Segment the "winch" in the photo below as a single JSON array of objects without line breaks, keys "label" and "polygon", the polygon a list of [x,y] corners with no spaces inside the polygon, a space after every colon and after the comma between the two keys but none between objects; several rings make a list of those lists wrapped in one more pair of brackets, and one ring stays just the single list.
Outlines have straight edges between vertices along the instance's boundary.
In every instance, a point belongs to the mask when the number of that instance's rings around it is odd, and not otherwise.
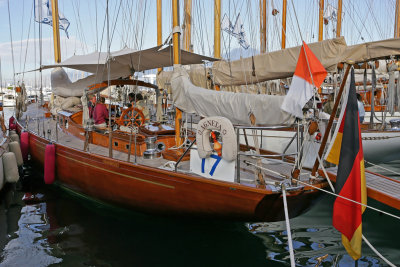
[{"label": "winch", "polygon": [[143,155],[144,159],[152,159],[161,157],[161,151],[158,147],[158,144],[156,144],[157,138],[156,136],[153,136],[146,138],[145,143],[146,141],[146,151],[144,151]]}]

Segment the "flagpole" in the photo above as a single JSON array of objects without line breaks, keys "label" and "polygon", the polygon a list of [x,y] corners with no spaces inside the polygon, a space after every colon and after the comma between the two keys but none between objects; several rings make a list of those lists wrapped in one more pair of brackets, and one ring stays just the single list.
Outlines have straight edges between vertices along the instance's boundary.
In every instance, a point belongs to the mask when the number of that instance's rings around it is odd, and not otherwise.
[{"label": "flagpole", "polygon": [[322,155],[324,151],[330,131],[332,127],[333,123],[338,107],[347,79],[349,72],[351,68],[354,63],[355,62],[349,61],[344,75],[343,80],[341,84],[340,89],[334,104],[327,127],[324,134],[318,154],[317,159],[316,159],[312,170],[311,177],[315,177],[315,175],[318,169],[319,163],[318,157],[322,159]]}]

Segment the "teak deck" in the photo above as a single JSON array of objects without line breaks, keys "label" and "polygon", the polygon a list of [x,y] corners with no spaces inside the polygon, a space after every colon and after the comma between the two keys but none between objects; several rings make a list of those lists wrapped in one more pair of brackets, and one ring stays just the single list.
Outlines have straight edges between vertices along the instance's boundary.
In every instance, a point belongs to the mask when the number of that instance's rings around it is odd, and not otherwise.
[{"label": "teak deck", "polygon": [[[383,176],[366,170],[365,174],[366,178],[367,191],[368,197],[374,199],[387,205],[400,210],[400,181]],[[327,168],[328,175],[330,176],[331,180],[336,181],[337,167]]]}]

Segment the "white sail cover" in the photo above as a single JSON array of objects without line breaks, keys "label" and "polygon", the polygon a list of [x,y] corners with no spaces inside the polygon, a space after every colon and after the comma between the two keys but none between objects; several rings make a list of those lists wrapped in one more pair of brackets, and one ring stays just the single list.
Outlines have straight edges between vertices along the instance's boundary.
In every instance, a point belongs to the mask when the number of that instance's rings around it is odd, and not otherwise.
[{"label": "white sail cover", "polygon": [[181,66],[175,66],[171,81],[172,94],[175,105],[180,109],[189,113],[195,113],[203,117],[218,116],[222,116],[228,118],[233,124],[250,125],[249,114],[251,111],[255,116],[258,125],[269,125],[290,124],[295,120],[289,113],[285,112],[280,109],[285,96],[261,95],[226,92],[209,90],[199,87],[194,86],[191,82],[187,73]]},{"label": "white sail cover", "polygon": [[[65,97],[69,97],[73,96],[78,97],[82,96],[84,92],[84,89],[91,85],[102,82],[107,79],[107,73],[99,75],[92,75],[74,82],[69,79],[68,75],[63,68],[58,67],[52,70],[51,75],[51,79],[52,91],[55,95]],[[111,76],[111,80],[118,77]]]}]

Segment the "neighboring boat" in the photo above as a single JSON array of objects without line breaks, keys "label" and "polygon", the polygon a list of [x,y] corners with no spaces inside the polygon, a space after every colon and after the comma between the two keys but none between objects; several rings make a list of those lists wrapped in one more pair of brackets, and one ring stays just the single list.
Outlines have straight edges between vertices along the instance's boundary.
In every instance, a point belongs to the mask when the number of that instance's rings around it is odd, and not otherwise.
[{"label": "neighboring boat", "polygon": [[3,107],[14,107],[16,103],[16,100],[14,94],[5,94],[2,96],[3,102]]}]

